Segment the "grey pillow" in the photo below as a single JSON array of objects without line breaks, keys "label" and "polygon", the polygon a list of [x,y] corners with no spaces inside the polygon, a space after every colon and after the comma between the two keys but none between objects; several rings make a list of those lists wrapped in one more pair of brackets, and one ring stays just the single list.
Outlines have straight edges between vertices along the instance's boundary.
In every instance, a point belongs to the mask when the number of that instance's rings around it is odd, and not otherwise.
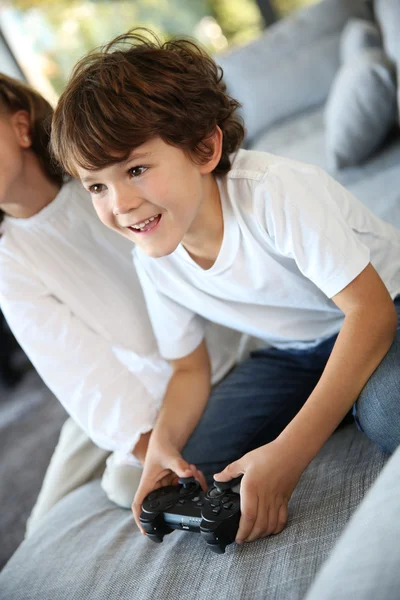
[{"label": "grey pillow", "polygon": [[364,51],[341,67],[336,77],[328,98],[325,113],[327,157],[330,169],[338,169],[360,163],[373,153],[383,142],[395,121],[396,111],[396,89],[394,69],[392,64],[381,49]]},{"label": "grey pillow", "polygon": [[265,129],[280,120],[297,113],[320,104],[326,99],[333,79],[339,66],[339,39],[341,30],[348,19],[365,13],[366,5],[364,0],[325,0],[290,16],[269,27],[260,38],[240,48],[233,49],[226,54],[214,57],[224,70],[224,78],[230,94],[243,104],[242,114],[246,128],[248,140],[252,140]]},{"label": "grey pillow", "polygon": [[340,43],[340,59],[342,63],[346,62],[360,54],[361,51],[371,48],[379,48],[382,46],[381,35],[378,26],[374,23],[361,19],[350,19],[346,25],[342,33]]}]

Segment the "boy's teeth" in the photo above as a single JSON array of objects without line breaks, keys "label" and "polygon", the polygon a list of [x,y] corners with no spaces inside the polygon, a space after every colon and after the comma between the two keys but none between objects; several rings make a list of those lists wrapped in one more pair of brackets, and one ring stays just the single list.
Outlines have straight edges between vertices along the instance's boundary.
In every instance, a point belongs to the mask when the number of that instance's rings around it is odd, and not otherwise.
[{"label": "boy's teeth", "polygon": [[154,220],[158,215],[151,217],[143,222],[140,223],[132,226],[134,229],[141,230],[150,222]]}]

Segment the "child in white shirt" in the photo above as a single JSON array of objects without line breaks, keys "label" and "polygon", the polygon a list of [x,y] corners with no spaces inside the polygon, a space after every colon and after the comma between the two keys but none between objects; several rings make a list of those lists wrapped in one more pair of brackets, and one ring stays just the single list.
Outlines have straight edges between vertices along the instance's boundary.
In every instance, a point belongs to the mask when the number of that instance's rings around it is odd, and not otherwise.
[{"label": "child in white shirt", "polygon": [[[210,427],[214,430],[203,449],[223,464],[221,450],[225,436],[231,441],[233,455],[216,478],[224,481],[243,473],[241,496],[242,517],[236,541],[250,541],[282,530],[286,522],[289,497],[306,467],[357,400],[357,418],[363,430],[389,452],[400,443],[398,391],[400,387],[400,338],[398,320],[400,285],[400,232],[376,217],[328,175],[316,167],[262,153],[238,151],[244,132],[236,115],[237,103],[226,94],[220,72],[212,59],[192,43],[178,40],[164,44],[133,32],[79,62],[54,114],[52,143],[56,155],[70,173],[78,176],[91,195],[97,213],[104,224],[136,243],[135,262],[144,289],[150,316],[162,355],[172,361],[173,373],[148,448],[141,483],[132,508],[137,519],[144,496],[151,490],[191,471],[186,457],[200,456],[198,444],[199,430],[205,439]],[[207,402],[210,388],[209,359],[204,337],[203,318],[264,339],[265,350],[253,354],[239,383],[248,393],[240,406],[227,400],[216,410]],[[186,389],[192,389],[189,403]]]}]

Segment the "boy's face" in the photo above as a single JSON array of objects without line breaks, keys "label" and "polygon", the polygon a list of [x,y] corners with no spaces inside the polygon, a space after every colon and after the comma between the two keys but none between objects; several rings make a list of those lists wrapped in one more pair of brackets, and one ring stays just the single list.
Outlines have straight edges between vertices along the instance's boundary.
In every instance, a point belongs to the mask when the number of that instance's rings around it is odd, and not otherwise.
[{"label": "boy's face", "polygon": [[205,182],[211,175],[209,165],[197,165],[183,150],[167,144],[159,137],[150,140],[132,151],[128,159],[96,171],[89,171],[82,168],[76,169],[84,186],[91,194],[95,209],[101,221],[106,225],[134,242],[148,255],[155,258],[165,256],[173,252],[192,227],[204,199],[206,187]]}]

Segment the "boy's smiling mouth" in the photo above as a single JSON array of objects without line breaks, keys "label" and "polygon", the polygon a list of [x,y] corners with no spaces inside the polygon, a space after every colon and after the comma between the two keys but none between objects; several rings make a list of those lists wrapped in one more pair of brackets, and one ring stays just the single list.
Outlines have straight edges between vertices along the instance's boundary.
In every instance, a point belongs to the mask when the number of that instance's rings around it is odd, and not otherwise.
[{"label": "boy's smiling mouth", "polygon": [[154,229],[159,223],[161,218],[161,214],[157,214],[149,218],[128,227],[128,228],[135,233],[145,233],[150,231]]}]

